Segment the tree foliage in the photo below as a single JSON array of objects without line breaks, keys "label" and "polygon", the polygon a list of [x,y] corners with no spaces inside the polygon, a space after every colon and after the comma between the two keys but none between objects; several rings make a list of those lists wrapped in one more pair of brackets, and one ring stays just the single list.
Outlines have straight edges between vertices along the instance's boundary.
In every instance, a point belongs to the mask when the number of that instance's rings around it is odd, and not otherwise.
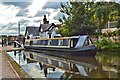
[{"label": "tree foliage", "polygon": [[[113,2],[95,2],[97,3],[91,2],[72,2],[68,3],[69,2],[65,3],[61,3],[61,12],[65,14],[61,19],[58,20],[63,24],[59,30],[60,30],[61,34],[64,34],[64,36],[76,35],[83,34],[93,34],[91,33],[95,32],[95,28],[96,29],[100,32],[102,28],[106,27],[108,21],[117,21],[120,17],[120,4]],[[68,17],[64,16],[67,15]]]}]

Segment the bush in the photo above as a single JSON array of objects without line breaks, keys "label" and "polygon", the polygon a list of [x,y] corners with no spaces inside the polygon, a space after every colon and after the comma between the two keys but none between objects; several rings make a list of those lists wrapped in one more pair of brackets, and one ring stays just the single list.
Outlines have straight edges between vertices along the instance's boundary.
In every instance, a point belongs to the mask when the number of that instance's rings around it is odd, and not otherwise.
[{"label": "bush", "polygon": [[101,41],[97,42],[96,43],[96,44],[99,50],[100,48],[100,50],[103,49],[120,49],[120,44],[114,43],[110,40],[105,38],[104,37]]},{"label": "bush", "polygon": [[120,36],[120,30],[119,28],[116,32],[117,35]]}]

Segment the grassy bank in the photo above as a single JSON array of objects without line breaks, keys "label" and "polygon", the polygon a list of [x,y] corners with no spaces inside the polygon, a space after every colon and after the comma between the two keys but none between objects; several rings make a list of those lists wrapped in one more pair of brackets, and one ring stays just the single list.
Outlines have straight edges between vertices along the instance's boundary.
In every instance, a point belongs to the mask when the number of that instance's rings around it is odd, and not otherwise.
[{"label": "grassy bank", "polygon": [[115,43],[113,42],[109,39],[104,38],[99,41],[95,43],[97,45],[98,49],[99,50],[103,50],[116,51],[120,51],[120,43]]}]

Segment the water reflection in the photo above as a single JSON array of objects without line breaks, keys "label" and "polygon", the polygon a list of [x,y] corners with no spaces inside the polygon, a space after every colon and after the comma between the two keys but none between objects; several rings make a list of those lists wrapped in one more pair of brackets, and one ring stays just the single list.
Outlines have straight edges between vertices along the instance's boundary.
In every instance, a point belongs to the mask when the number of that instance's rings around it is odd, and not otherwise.
[{"label": "water reflection", "polygon": [[119,76],[118,77],[119,73],[119,66],[120,68],[119,63],[120,60],[119,59],[120,57],[118,53],[120,53],[120,52],[114,52],[116,51],[112,52],[110,51],[108,52],[99,52],[96,57],[96,58],[99,62],[101,65],[99,66],[100,68],[100,70],[99,70],[102,75],[101,75],[97,77],[101,77],[105,78],[103,77],[108,78],[118,78]]},{"label": "water reflection", "polygon": [[40,53],[33,52],[27,51],[21,51],[17,52],[8,52],[8,53],[16,62],[20,64],[23,69],[33,78],[59,78],[63,79],[78,78],[118,78],[119,59],[117,58],[120,57],[116,54],[119,54],[114,52],[114,55],[112,52],[107,54],[108,53],[101,52],[97,53],[96,57],[84,57],[68,56],[68,58],[64,58],[60,57],[47,55]]}]

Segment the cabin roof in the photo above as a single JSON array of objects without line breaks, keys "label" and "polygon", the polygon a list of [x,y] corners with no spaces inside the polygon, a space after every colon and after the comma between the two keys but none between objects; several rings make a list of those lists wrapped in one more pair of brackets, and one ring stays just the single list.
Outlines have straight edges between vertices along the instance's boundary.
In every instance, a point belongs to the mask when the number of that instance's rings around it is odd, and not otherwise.
[{"label": "cabin roof", "polygon": [[70,39],[75,38],[80,38],[78,37],[84,38],[89,36],[87,35],[80,35],[78,36],[71,36]]},{"label": "cabin roof", "polygon": [[71,36],[70,39],[75,38],[79,38],[79,36]]},{"label": "cabin roof", "polygon": [[25,35],[31,35],[32,34],[34,36],[39,36],[39,27],[27,26],[26,28]]},{"label": "cabin roof", "polygon": [[[41,24],[39,30],[41,32],[42,32],[49,31],[55,27],[58,27],[53,23],[51,24]],[[41,30],[42,28],[42,31]]]},{"label": "cabin roof", "polygon": [[83,46],[86,39],[87,39],[88,35],[84,35],[80,36],[80,37],[76,46],[74,47],[77,48],[82,47]]},{"label": "cabin roof", "polygon": [[88,36],[89,35],[81,35],[83,36],[76,36],[66,37],[54,38],[44,38],[34,39],[30,39],[27,41],[34,40],[32,41],[39,40],[50,40],[63,39],[68,39],[79,38],[80,37],[82,40],[83,43],[84,41]]}]

